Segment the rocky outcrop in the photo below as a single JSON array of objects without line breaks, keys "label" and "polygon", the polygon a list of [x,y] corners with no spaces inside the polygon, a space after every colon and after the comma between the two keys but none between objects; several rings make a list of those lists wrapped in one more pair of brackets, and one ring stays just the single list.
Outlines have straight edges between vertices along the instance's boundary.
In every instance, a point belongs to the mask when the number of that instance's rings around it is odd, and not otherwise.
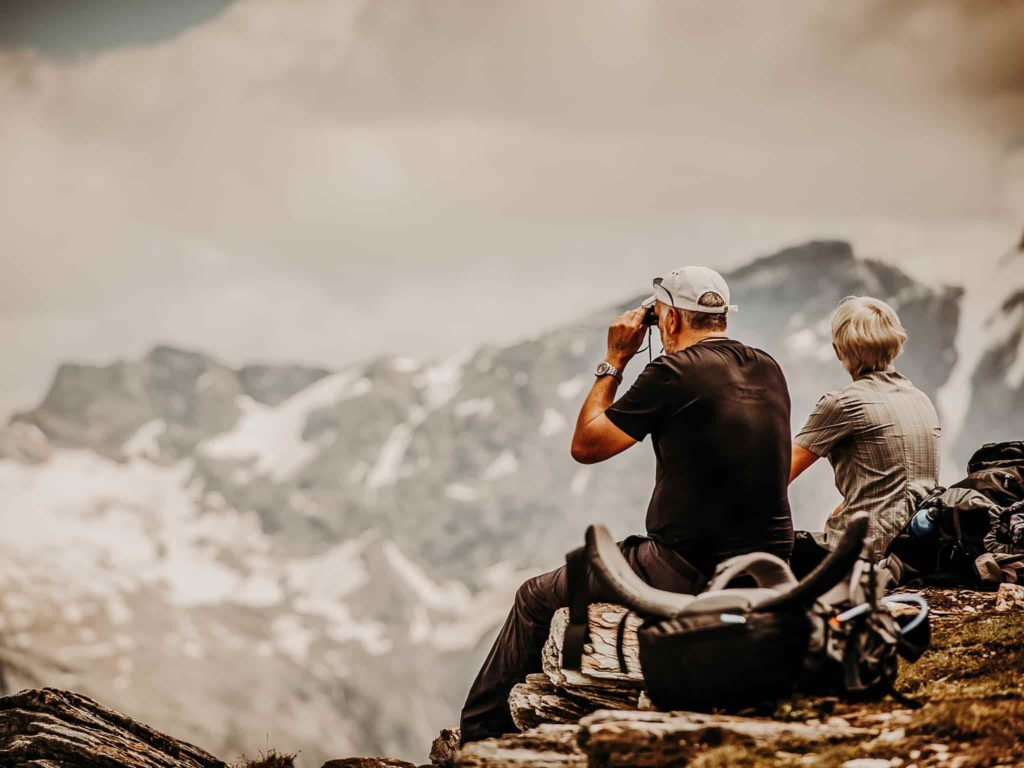
[{"label": "rocky outcrop", "polygon": [[621,672],[616,645],[618,627],[626,613],[624,607],[606,603],[594,603],[589,606],[590,641],[586,646],[580,673],[572,673],[562,669],[561,650],[568,621],[568,610],[563,608],[556,612],[547,641],[542,652],[543,674],[533,674],[511,691],[509,703],[514,722],[521,731],[544,723],[575,723],[583,716],[599,709],[642,709],[643,681],[639,664],[636,630],[640,623],[639,617],[634,614],[627,615],[622,646],[627,671]]},{"label": "rocky outcrop", "polygon": [[456,768],[567,768],[587,765],[587,756],[579,747],[577,741],[579,725],[554,725],[546,724],[520,734],[516,734],[469,744],[458,753],[455,763]]},{"label": "rocky outcrop", "polygon": [[460,729],[442,729],[439,735],[433,740],[429,755],[432,764],[444,768],[450,768],[454,762],[455,756],[459,749],[460,743]]},{"label": "rocky outcrop", "polygon": [[25,691],[0,699],[0,765],[30,765],[36,768],[190,768],[227,768],[226,764],[198,747],[166,735],[79,694],[48,688]]},{"label": "rocky outcrop", "polygon": [[995,610],[999,612],[1016,611],[1024,612],[1024,585],[1012,583],[1004,583],[999,586],[995,607]]}]

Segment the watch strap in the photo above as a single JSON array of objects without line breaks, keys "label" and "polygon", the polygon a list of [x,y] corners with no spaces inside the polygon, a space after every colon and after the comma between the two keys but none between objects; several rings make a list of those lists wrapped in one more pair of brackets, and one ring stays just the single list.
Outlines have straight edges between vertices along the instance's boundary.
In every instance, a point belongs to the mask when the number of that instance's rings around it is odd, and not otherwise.
[{"label": "watch strap", "polygon": [[599,378],[603,376],[612,376],[618,380],[621,384],[622,378],[622,372],[617,368],[606,361],[602,361],[597,367],[595,374]]}]

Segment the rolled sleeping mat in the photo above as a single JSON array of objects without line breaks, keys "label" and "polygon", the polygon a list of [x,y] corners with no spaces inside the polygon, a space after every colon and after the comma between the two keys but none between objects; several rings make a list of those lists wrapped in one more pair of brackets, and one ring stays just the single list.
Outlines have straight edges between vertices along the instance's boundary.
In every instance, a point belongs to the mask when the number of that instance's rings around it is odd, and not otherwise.
[{"label": "rolled sleeping mat", "polygon": [[[724,598],[723,592],[736,591],[735,600],[728,600],[729,606],[736,609],[751,608],[769,610],[810,607],[816,600],[849,575],[862,550],[868,527],[868,514],[860,513],[853,517],[839,544],[810,574],[798,582],[767,553],[752,553],[723,562],[716,573],[717,584],[726,584],[738,575],[752,575],[760,588],[755,590],[715,590]],[[586,532],[587,560],[599,578],[622,605],[644,616],[667,619],[703,606],[700,602],[702,596],[676,593],[658,589],[644,582],[631,568],[607,528],[598,524],[589,526]],[[709,598],[706,608],[713,607]]]},{"label": "rolled sleeping mat", "polygon": [[754,606],[757,610],[775,610],[797,608],[809,608],[816,600],[849,575],[854,565],[860,556],[868,530],[868,514],[859,513],[853,516],[837,547],[813,570],[794,586],[778,595]]}]

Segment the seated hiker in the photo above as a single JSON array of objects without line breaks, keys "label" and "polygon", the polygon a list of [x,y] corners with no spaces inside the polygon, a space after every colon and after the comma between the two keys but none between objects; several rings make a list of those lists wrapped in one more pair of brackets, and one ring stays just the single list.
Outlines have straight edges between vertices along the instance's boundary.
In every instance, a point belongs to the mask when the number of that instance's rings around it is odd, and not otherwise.
[{"label": "seated hiker", "polygon": [[837,542],[851,517],[859,511],[868,512],[874,558],[881,559],[887,546],[910,517],[916,503],[938,484],[940,427],[935,408],[927,395],[894,369],[893,362],[900,353],[908,336],[892,306],[871,297],[847,297],[841,301],[832,318],[832,340],[838,359],[853,379],[851,384],[823,395],[793,441],[790,483],[822,456],[828,456],[843,500],[825,521],[823,535],[798,533],[791,564],[798,577],[812,569]]},{"label": "seated hiker", "polygon": [[[579,413],[571,448],[573,459],[591,465],[619,454],[651,434],[657,463],[656,482],[646,515],[647,536],[631,536],[618,545],[634,572],[659,589],[695,594],[702,588],[720,560],[759,549],[788,559],[793,535],[787,492],[790,452],[790,399],[784,375],[772,357],[726,336],[729,290],[720,274],[706,267],[684,267],[654,281],[656,292],[639,307],[618,317],[609,328],[607,357],[596,369],[597,378]],[[467,696],[461,722],[464,743],[515,730],[506,702],[511,688],[529,673],[541,671],[541,654],[555,610],[568,604],[566,573],[563,567],[526,581],[519,589],[510,613]],[[645,319],[658,325],[665,353],[646,366],[626,394],[613,403],[622,371],[641,346],[646,330]],[[593,600],[606,599],[600,586],[591,580]]]}]

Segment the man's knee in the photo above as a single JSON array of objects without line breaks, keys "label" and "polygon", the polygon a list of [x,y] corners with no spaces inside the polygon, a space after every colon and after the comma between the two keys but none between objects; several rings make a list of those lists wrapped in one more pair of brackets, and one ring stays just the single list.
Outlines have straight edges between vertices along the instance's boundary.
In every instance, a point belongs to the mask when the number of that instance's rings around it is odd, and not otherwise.
[{"label": "man's knee", "polygon": [[564,589],[560,589],[559,571],[555,571],[530,578],[524,581],[516,591],[515,604],[517,608],[538,619],[549,619],[556,609],[565,604]]},{"label": "man's knee", "polygon": [[518,606],[528,608],[538,605],[543,588],[542,577],[536,576],[525,580],[518,588],[515,595],[515,601]]}]

